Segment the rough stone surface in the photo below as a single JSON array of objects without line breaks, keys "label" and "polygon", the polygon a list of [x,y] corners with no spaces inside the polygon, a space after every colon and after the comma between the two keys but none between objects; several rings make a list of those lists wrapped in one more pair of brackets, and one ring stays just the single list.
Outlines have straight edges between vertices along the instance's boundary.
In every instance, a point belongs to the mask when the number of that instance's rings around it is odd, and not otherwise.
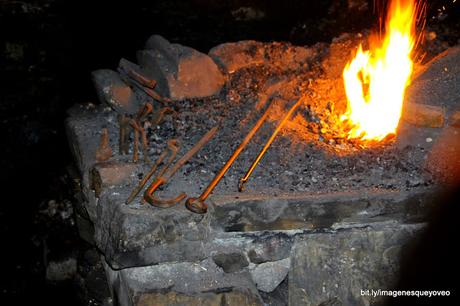
[{"label": "rough stone surface", "polygon": [[218,93],[224,84],[225,78],[210,57],[189,47],[184,46],[177,44],[171,44],[166,40],[160,36],[154,35],[147,40],[146,49],[138,52],[138,62],[148,77],[157,81],[157,89],[160,94],[175,100],[182,100],[188,98],[200,98],[214,95]]},{"label": "rough stone surface", "polygon": [[279,284],[285,279],[289,271],[290,267],[290,257],[282,260],[270,262],[263,263],[258,265],[253,269],[250,272],[253,280],[259,290],[269,293],[276,289]]},{"label": "rough stone surface", "polygon": [[129,86],[122,81],[118,73],[115,71],[107,69],[92,71],[92,79],[99,99],[101,103],[105,103],[114,109],[121,113],[125,113],[132,114],[136,113],[140,105],[135,94]]},{"label": "rough stone surface", "polygon": [[402,115],[402,119],[409,123],[419,126],[425,127],[436,128],[442,127],[444,124],[445,111],[442,107],[423,104],[413,103],[406,103],[403,110]]},{"label": "rough stone surface", "polygon": [[356,192],[333,193],[322,195],[307,195],[268,197],[262,197],[246,195],[240,196],[236,200],[229,197],[214,197],[215,208],[213,213],[215,217],[212,224],[216,227],[223,227],[225,231],[252,231],[275,230],[311,229],[334,227],[339,227],[347,224],[373,222],[380,218],[397,219],[408,221],[417,220],[422,216],[418,213],[423,211],[424,207],[430,203],[429,191],[424,188],[417,191],[406,192],[400,191],[381,192],[374,190]]},{"label": "rough stone surface", "polygon": [[264,43],[251,40],[230,43],[225,43],[212,48],[208,53],[224,72],[229,73],[233,73],[240,69],[252,66],[264,65],[273,69],[277,69],[283,71],[294,71],[309,68],[314,58],[318,55],[315,49],[297,46],[293,46],[288,43]]},{"label": "rough stone surface", "polygon": [[206,252],[203,241],[210,239],[210,235],[206,220],[203,220],[203,216],[191,213],[184,208],[178,209],[155,209],[148,205],[135,204],[129,205],[124,204],[129,195],[125,188],[119,187],[102,192],[98,205],[95,237],[98,247],[102,250],[111,266],[116,269],[127,267],[140,266],[181,260],[194,261],[204,259]]},{"label": "rough stone surface", "polygon": [[256,299],[252,296],[248,296],[246,293],[237,291],[229,291],[231,292],[214,293],[216,294],[208,293],[197,296],[192,296],[173,292],[163,293],[147,293],[142,295],[136,305],[141,306],[150,306],[154,305],[163,306],[181,306],[185,305],[196,306],[231,306],[235,305],[254,306],[263,305],[260,301]]},{"label": "rough stone surface", "polygon": [[234,252],[235,253],[219,254],[213,256],[213,261],[227,273],[231,273],[235,272],[240,271],[249,264],[246,258],[242,253],[238,253]]},{"label": "rough stone surface", "polygon": [[94,165],[91,171],[91,179],[90,186],[95,192],[96,197],[98,197],[104,188],[110,188],[115,186],[129,183],[133,178],[139,165],[133,163],[119,162],[102,162]]},{"label": "rough stone surface", "polygon": [[217,305],[263,305],[260,297],[248,273],[244,272],[228,274],[224,272],[210,260],[205,260],[200,262],[188,262],[168,264],[162,264],[154,266],[131,268],[116,271],[106,266],[109,281],[113,293],[121,305]]},{"label": "rough stone surface", "polygon": [[[292,241],[294,240],[292,236],[281,233],[277,233],[277,235],[274,235],[269,239],[270,243],[266,243],[260,244],[254,243],[247,253],[251,263],[260,264],[265,262],[276,261],[281,260],[290,256],[291,248],[294,242]],[[260,240],[265,239],[262,236]]]},{"label": "rough stone surface", "polygon": [[448,117],[452,111],[458,110],[458,102],[460,98],[460,47],[457,46],[449,49],[437,56],[429,63],[425,65],[423,69],[409,87],[406,94],[406,103],[415,103],[432,105],[446,107]]},{"label": "rough stone surface", "polygon": [[[67,136],[71,151],[76,162],[77,167],[81,175],[83,183],[82,185],[88,187],[89,185],[89,172],[90,170],[96,162],[96,153],[99,143],[101,130],[106,126],[105,122],[115,121],[114,116],[112,115],[107,116],[108,114],[102,106],[96,107],[91,104],[87,105],[76,105],[68,111],[69,115],[65,123]],[[116,139],[110,138],[110,146],[114,146],[116,142]],[[112,129],[116,129],[115,124]]]},{"label": "rough stone surface", "polygon": [[264,44],[263,43],[251,40],[248,40],[231,43],[225,43],[212,48],[208,53],[219,66],[222,69],[227,73],[232,73],[244,67],[255,65],[260,65],[265,63],[264,48]]},{"label": "rough stone surface", "polygon": [[423,227],[422,225],[383,224],[385,225],[358,229],[352,229],[326,233],[320,233],[308,236],[304,241],[298,241],[293,250],[291,269],[289,276],[289,305],[325,305],[329,303],[336,305],[376,305],[381,301],[381,297],[375,298],[369,296],[361,295],[361,290],[374,289],[391,289],[398,276],[399,258],[404,249]]},{"label": "rough stone surface", "polygon": [[449,184],[456,187],[460,182],[460,129],[456,127],[451,126],[444,129],[434,145],[433,148],[428,155],[425,164],[427,169],[434,174],[436,178],[445,184]]},{"label": "rough stone surface", "polygon": [[[194,214],[185,209],[182,205],[166,209],[161,209],[139,204],[125,205],[124,202],[129,194],[126,188],[119,187],[102,192],[97,206],[96,243],[104,253],[108,262],[115,268],[129,267],[175,261],[193,261],[202,260],[212,254],[239,252],[245,252],[252,262],[276,261],[288,257],[294,237],[319,229],[352,227],[384,220],[397,220],[413,222],[423,220],[430,203],[432,190],[419,190],[419,192],[394,192],[368,195],[342,194],[318,196],[269,198],[263,197],[252,197],[248,199],[214,198],[214,205],[205,216]],[[259,230],[284,231],[276,234],[265,233]],[[272,210],[273,216],[266,213]]]}]

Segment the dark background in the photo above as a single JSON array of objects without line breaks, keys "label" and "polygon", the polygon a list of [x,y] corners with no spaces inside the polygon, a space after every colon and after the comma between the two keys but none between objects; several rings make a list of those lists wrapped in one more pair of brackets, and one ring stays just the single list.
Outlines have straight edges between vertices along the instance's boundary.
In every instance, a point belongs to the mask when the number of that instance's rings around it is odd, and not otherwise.
[{"label": "dark background", "polygon": [[[121,56],[131,60],[151,34],[161,34],[169,40],[193,47],[203,52],[220,43],[245,39],[253,39],[265,41],[282,40],[305,46],[321,41],[327,42],[344,32],[356,32],[377,26],[379,8],[384,6],[381,0],[377,6],[372,0],[325,0],[321,1],[289,0],[278,1],[247,0],[229,0],[225,1],[197,0],[127,1],[121,4],[116,1],[62,0],[12,1],[0,0],[0,163],[2,199],[0,207],[0,224],[2,263],[0,290],[1,302],[11,299],[14,306],[25,301],[44,302],[48,305],[96,305],[101,302],[82,293],[76,280],[60,283],[45,281],[46,264],[51,260],[72,256],[80,259],[91,247],[79,240],[72,219],[49,213],[50,201],[57,204],[59,212],[69,212],[68,203],[72,201],[72,184],[67,173],[72,161],[67,145],[64,128],[65,110],[76,103],[97,102],[89,76],[91,71],[100,68],[115,68]],[[428,28],[434,30],[442,41],[451,45],[457,44],[460,36],[460,16],[458,3],[438,0],[429,2]],[[249,18],[241,7],[251,7],[253,11],[263,12],[263,18]]]}]

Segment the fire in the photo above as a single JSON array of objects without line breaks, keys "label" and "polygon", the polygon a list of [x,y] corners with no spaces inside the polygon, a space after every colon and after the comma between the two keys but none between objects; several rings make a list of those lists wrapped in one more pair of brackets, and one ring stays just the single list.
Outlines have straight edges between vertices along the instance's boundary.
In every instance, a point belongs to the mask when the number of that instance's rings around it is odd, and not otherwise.
[{"label": "fire", "polygon": [[346,94],[348,102],[346,112],[341,116],[341,120],[350,124],[351,128],[348,133],[347,138],[351,139],[372,140],[380,141],[390,134],[395,134],[401,115],[405,89],[409,85],[413,67],[413,63],[411,58],[415,40],[416,5],[414,0],[391,0],[385,26],[385,36],[377,48],[364,51],[360,44],[355,57],[345,67],[343,73]]}]

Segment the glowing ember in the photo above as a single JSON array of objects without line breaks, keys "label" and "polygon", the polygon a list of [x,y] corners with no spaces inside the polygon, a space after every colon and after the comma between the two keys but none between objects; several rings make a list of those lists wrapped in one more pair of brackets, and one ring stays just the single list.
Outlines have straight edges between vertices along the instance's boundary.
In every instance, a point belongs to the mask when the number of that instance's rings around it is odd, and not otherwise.
[{"label": "glowing ember", "polygon": [[346,138],[355,138],[365,140],[381,140],[389,134],[395,134],[401,115],[405,89],[409,83],[413,67],[411,56],[415,40],[416,7],[415,0],[391,0],[385,26],[385,36],[379,47],[368,51],[363,51],[361,44],[354,59],[346,65],[343,74],[345,89],[348,101],[347,110],[340,120],[349,122],[351,127]]}]

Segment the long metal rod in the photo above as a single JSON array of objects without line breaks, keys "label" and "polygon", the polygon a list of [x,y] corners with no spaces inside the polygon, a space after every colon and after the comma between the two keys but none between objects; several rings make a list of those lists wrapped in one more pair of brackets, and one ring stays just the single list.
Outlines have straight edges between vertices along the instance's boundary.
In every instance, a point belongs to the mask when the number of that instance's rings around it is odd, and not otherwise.
[{"label": "long metal rod", "polygon": [[[161,164],[168,154],[168,150],[171,156],[163,169],[166,170],[168,164],[172,163],[173,160],[176,156],[179,149],[178,145],[178,141],[176,139],[172,139],[167,142],[167,148],[165,148],[158,158],[155,163],[150,170],[141,181],[136,188],[132,191],[130,195],[124,204],[130,204],[141,190],[142,190],[145,185],[155,172],[160,164]],[[160,176],[165,172],[161,171]]]},{"label": "long metal rod", "polygon": [[[161,201],[155,199],[153,194],[161,185],[166,184],[169,180],[177,171],[179,169],[194,156],[197,152],[211,140],[216,133],[218,129],[217,125],[207,132],[192,148],[175,163],[175,165],[164,174],[157,177],[151,185],[147,189],[144,193],[144,199],[149,203],[158,206],[156,203]],[[182,199],[186,197],[184,193]],[[168,207],[166,206],[159,206],[162,207]]]},{"label": "long metal rod", "polygon": [[261,150],[256,158],[253,162],[248,170],[244,176],[240,179],[238,188],[240,192],[244,190],[244,185],[248,180],[254,170],[265,153],[272,143],[279,132],[284,126],[295,110],[301,105],[303,101],[303,96],[292,106],[280,122],[268,140],[265,145]]},{"label": "long metal rod", "polygon": [[251,129],[240,144],[229,158],[225,164],[216,175],[199,197],[198,199],[194,198],[189,198],[186,203],[186,207],[190,210],[197,213],[203,213],[207,211],[207,206],[204,202],[211,193],[222,178],[231,166],[235,160],[243,150],[268,117],[271,106],[270,105],[256,123]]},{"label": "long metal rod", "polygon": [[168,181],[175,173],[179,169],[189,160],[203,147],[212,139],[218,130],[218,126],[215,126],[206,133],[192,148],[175,163],[175,164],[163,177]]}]

